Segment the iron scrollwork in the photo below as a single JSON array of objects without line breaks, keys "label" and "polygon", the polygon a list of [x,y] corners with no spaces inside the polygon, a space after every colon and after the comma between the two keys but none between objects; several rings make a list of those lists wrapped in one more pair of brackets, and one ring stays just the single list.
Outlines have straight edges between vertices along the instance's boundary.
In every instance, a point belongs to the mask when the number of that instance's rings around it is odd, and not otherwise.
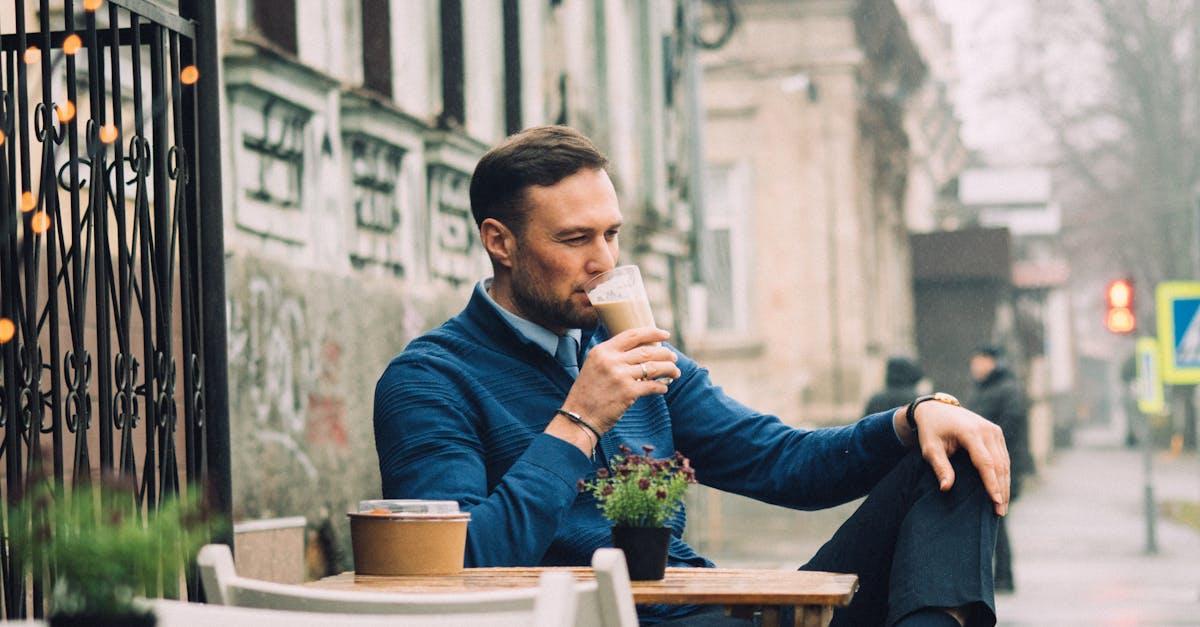
[{"label": "iron scrollwork", "polygon": [[[0,303],[6,335],[0,339],[0,502],[14,504],[33,473],[47,472],[58,486],[89,481],[98,473],[122,472],[144,485],[137,506],[151,509],[186,483],[204,483],[208,465],[201,458],[207,438],[202,370],[205,330],[216,323],[201,316],[202,260],[220,255],[220,237],[201,239],[195,225],[203,224],[199,197],[220,197],[199,173],[219,166],[209,150],[199,159],[198,86],[181,84],[181,67],[196,62],[195,19],[171,18],[169,9],[153,7],[158,22],[136,12],[144,3],[105,2],[99,11],[86,11],[75,1],[73,10],[37,11],[30,31],[23,20],[0,25],[0,191]],[[0,542],[0,584],[5,618],[24,618],[29,607],[37,617],[45,611],[46,571],[13,561]],[[267,158],[296,166],[293,178],[298,186],[306,118],[287,106],[263,113],[277,122],[248,143]],[[189,438],[186,478],[179,469],[174,433],[181,418]],[[183,384],[187,400],[177,412],[175,363],[187,363]],[[77,54],[64,54],[60,48],[69,36],[83,43]],[[32,62],[21,56],[34,44],[43,50]],[[176,288],[190,295],[176,301]],[[181,334],[184,348],[171,344]]]}]

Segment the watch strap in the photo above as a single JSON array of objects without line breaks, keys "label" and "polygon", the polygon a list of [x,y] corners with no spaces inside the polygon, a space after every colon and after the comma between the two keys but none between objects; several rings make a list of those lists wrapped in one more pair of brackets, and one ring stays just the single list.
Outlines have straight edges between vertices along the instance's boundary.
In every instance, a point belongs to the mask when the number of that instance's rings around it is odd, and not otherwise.
[{"label": "watch strap", "polygon": [[918,428],[915,419],[915,414],[917,406],[922,403],[928,401],[936,401],[956,406],[962,406],[956,397],[941,392],[937,393],[919,396],[907,405],[905,416],[907,424],[914,433],[917,432]]}]

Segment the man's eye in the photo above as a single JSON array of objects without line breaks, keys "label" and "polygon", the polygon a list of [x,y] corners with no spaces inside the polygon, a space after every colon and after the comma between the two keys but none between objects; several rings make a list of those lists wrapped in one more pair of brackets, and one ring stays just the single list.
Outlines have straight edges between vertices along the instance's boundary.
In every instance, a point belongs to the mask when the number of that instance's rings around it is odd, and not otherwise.
[{"label": "man's eye", "polygon": [[614,240],[619,236],[619,232],[615,230],[611,231],[605,233],[606,240],[610,241]]},{"label": "man's eye", "polygon": [[586,236],[578,236],[567,239],[566,242],[571,245],[577,246],[586,244],[590,239]]}]

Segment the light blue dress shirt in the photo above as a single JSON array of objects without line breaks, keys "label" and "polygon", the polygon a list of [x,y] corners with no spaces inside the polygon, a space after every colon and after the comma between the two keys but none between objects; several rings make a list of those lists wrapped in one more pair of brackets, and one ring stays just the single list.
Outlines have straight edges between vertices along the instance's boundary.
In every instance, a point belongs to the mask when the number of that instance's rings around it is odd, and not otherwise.
[{"label": "light blue dress shirt", "polygon": [[[521,336],[542,348],[552,357],[556,355],[559,339],[558,335],[539,325],[519,317],[498,304],[489,293],[492,278],[486,278],[477,283],[476,290],[484,297],[486,302],[498,311],[503,319],[518,332]],[[566,330],[565,335],[573,338],[577,347],[581,344],[582,330],[575,328]],[[582,366],[582,355],[579,362]]]}]

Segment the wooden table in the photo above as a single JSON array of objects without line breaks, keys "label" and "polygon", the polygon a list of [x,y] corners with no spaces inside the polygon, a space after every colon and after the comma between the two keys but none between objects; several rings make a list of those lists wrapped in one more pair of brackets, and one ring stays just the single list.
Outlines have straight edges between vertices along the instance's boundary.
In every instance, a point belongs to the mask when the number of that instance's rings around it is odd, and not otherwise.
[{"label": "wooden table", "polygon": [[[789,606],[796,607],[795,624],[804,627],[829,625],[834,607],[847,605],[858,587],[858,579],[856,575],[792,570],[680,568],[668,568],[662,581],[632,581],[632,588],[635,604],[671,604],[726,605],[734,615],[749,616],[756,609],[762,609],[764,626],[773,627],[781,623],[780,609]],[[536,586],[541,573],[549,568],[471,568],[454,575],[426,576],[356,576],[352,571],[306,584],[323,589],[386,592],[463,592]],[[553,568],[570,572],[579,580],[593,579],[592,569],[584,567]]]}]

